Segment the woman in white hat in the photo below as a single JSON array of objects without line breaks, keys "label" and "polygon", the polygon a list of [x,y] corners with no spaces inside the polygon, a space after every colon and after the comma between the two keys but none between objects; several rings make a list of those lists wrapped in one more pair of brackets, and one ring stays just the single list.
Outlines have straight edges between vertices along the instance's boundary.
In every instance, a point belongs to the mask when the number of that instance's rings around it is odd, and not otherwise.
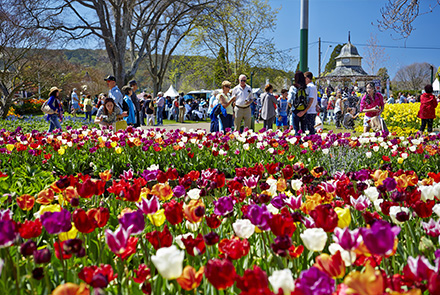
[{"label": "woman in white hat", "polygon": [[62,106],[59,100],[59,95],[62,89],[58,89],[57,87],[52,87],[50,90],[49,95],[48,106],[53,110],[52,114],[48,114],[47,117],[47,121],[49,121],[50,125],[48,132],[51,132],[56,129],[60,129],[61,131],[61,124],[63,117],[63,111]]}]

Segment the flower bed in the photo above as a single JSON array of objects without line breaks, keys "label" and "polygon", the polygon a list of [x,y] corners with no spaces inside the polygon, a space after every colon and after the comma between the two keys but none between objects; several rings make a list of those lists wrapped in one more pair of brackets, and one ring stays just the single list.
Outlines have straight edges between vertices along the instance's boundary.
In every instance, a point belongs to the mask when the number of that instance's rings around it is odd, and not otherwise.
[{"label": "flower bed", "polygon": [[411,137],[390,137],[380,134],[367,134],[357,137],[346,134],[328,134],[296,137],[288,132],[257,132],[208,134],[204,131],[127,130],[114,133],[85,127],[56,134],[0,130],[0,289],[12,294],[103,294],[216,294],[220,292],[238,294],[440,294],[439,206],[440,186],[439,136]]},{"label": "flower bed", "polygon": [[[75,290],[72,294],[106,293],[115,294],[175,294],[193,290],[206,294],[216,294],[217,290],[227,290],[231,294],[420,294],[428,290],[432,295],[440,292],[438,268],[440,260],[438,247],[440,230],[438,197],[440,192],[440,174],[430,173],[421,180],[414,171],[364,170],[347,173],[338,172],[331,175],[320,166],[310,170],[298,162],[283,167],[278,163],[256,165],[250,168],[237,168],[233,179],[226,180],[224,174],[214,169],[190,172],[179,178],[175,170],[162,171],[153,166],[141,177],[135,177],[131,171],[125,171],[119,179],[114,179],[108,170],[100,174],[100,179],[92,179],[86,175],[64,176],[37,194],[4,197],[0,219],[0,251],[4,264],[1,277],[2,290],[13,293],[26,292],[45,295],[55,288],[54,294]],[[10,177],[2,173],[0,182]]]}]

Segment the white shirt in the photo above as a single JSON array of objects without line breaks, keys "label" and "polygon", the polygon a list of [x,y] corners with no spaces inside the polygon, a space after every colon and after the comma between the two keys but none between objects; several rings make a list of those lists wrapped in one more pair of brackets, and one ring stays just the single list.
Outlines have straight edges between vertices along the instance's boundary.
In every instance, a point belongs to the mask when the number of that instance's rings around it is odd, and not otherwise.
[{"label": "white shirt", "polygon": [[74,103],[78,103],[79,99],[77,94],[74,90],[71,95],[71,100],[72,104]]},{"label": "white shirt", "polygon": [[307,85],[307,86],[309,93],[309,99],[312,99],[313,97],[313,102],[310,108],[308,109],[307,114],[317,114],[316,107],[318,101],[317,98],[317,89],[315,85],[311,82]]},{"label": "white shirt", "polygon": [[251,101],[253,101],[253,97],[252,90],[250,86],[246,84],[247,85],[243,88],[239,85],[236,86],[232,91],[232,96],[234,96],[236,97],[236,101],[235,102],[237,106],[245,107],[246,105],[245,99],[248,103]]}]

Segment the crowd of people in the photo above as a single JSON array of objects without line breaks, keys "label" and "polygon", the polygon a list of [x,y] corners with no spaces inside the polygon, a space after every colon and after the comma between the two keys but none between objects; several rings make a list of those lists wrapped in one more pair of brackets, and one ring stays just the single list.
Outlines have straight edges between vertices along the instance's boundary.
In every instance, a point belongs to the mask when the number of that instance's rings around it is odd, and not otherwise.
[{"label": "crowd of people", "polygon": [[[186,120],[204,120],[208,115],[211,119],[211,132],[231,129],[254,128],[254,121],[262,120],[264,128],[273,130],[273,125],[282,130],[293,129],[297,135],[304,131],[313,134],[323,131],[323,123],[334,123],[336,127],[354,130],[356,117],[361,113],[365,113],[362,124],[364,132],[382,130],[386,130],[386,124],[380,116],[386,103],[396,103],[392,94],[387,100],[377,91],[374,83],[368,82],[364,90],[354,87],[334,90],[331,86],[318,89],[313,82],[313,73],[296,71],[293,85],[288,89],[282,89],[279,95],[275,95],[273,85],[267,84],[264,89],[264,93],[259,96],[255,95],[248,84],[246,75],[240,75],[236,86],[232,89],[232,82],[223,81],[220,91],[214,90],[209,100],[185,99],[184,92],[173,98],[159,92],[156,98],[146,92],[140,99],[136,94],[138,88],[136,80],[132,80],[121,89],[117,86],[115,77],[110,75],[105,78],[109,92],[97,95],[92,99],[91,95],[84,94],[80,100],[75,88],[71,92],[68,108],[75,117],[80,112],[85,113],[85,121],[92,122],[92,114],[96,114],[94,122],[103,127],[116,126],[116,121],[123,120],[129,125],[136,127],[143,126],[162,126],[164,118],[182,123]],[[440,95],[436,99],[431,85],[427,85],[421,96],[417,97],[399,92],[399,103],[421,102],[421,107],[418,115],[422,121],[420,130],[423,132],[425,128],[432,132],[435,111]],[[50,125],[49,131],[60,128],[63,114],[63,107],[59,98],[61,89],[51,87],[48,104],[53,111],[46,117]]]}]

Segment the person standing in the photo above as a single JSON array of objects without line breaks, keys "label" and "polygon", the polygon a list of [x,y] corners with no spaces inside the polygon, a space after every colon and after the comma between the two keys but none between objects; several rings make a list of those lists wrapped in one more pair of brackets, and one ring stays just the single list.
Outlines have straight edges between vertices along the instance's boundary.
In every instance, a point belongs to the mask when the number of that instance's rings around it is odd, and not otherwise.
[{"label": "person standing", "polygon": [[341,128],[341,124],[343,119],[343,100],[341,92],[338,89],[336,96],[336,100],[334,112],[335,114],[335,124],[336,128]]},{"label": "person standing", "polygon": [[62,110],[62,106],[59,100],[59,95],[62,89],[58,89],[57,87],[52,87],[50,90],[49,95],[48,106],[52,109],[53,113],[52,114],[48,114],[46,119],[50,124],[48,132],[50,133],[51,132],[56,129],[60,129],[61,131],[61,123],[63,118],[62,116],[63,112]]},{"label": "person standing", "polygon": [[276,118],[276,123],[277,129],[281,129],[282,126],[284,130],[287,130],[288,126],[288,118],[287,120],[288,112],[288,102],[287,98],[288,94],[288,90],[286,89],[282,89],[281,92],[281,97],[277,99]]},{"label": "person standing", "polygon": [[265,91],[266,92],[261,95],[261,101],[262,105],[261,116],[264,121],[263,127],[267,130],[272,129],[273,129],[273,125],[275,121],[276,116],[276,112],[275,107],[276,109],[277,100],[273,94],[273,87],[270,83],[265,86]]},{"label": "person standing", "polygon": [[291,108],[292,112],[292,124],[295,131],[295,135],[299,135],[300,131],[305,131],[307,127],[306,123],[306,116],[307,108],[310,107],[308,91],[304,74],[300,71],[295,72],[295,84],[290,87],[288,97],[288,103]]},{"label": "person standing", "polygon": [[86,116],[85,117],[85,121],[87,121],[87,117],[89,119],[89,123],[91,123],[92,117],[92,111],[93,107],[90,93],[89,95],[87,95],[83,103],[84,104],[84,108],[83,111],[84,111]]},{"label": "person standing", "polygon": [[235,102],[236,98],[234,97],[230,97],[229,91],[231,87],[231,83],[228,81],[223,81],[222,84],[222,92],[218,94],[217,98],[219,103],[225,109],[225,113],[222,109],[222,113],[220,115],[220,119],[222,123],[222,130],[225,131],[227,127],[228,128],[232,128],[233,122],[234,111],[231,105]]},{"label": "person standing", "polygon": [[420,131],[423,133],[427,124],[427,129],[429,133],[432,132],[433,126],[433,121],[436,117],[436,108],[438,104],[437,100],[433,94],[433,86],[429,84],[424,87],[425,93],[422,94],[420,98],[421,106],[420,104],[420,109],[418,113],[418,117],[421,118],[421,124]]},{"label": "person standing", "polygon": [[123,119],[128,123],[126,124],[133,126],[136,122],[136,116],[135,107],[131,99],[132,92],[132,88],[129,86],[125,86],[121,89],[125,96],[123,98],[128,107],[128,116]]},{"label": "person standing", "polygon": [[235,100],[234,115],[235,113],[234,126],[236,131],[240,130],[241,123],[244,119],[244,127],[251,128],[251,110],[250,106],[253,101],[253,95],[252,90],[250,86],[246,84],[247,79],[246,75],[239,75],[239,84],[232,91],[232,96],[236,98]]},{"label": "person standing", "polygon": [[399,93],[399,104],[406,103],[407,103],[407,99],[405,95],[403,94],[405,93]]},{"label": "person standing", "polygon": [[180,123],[184,123],[184,119],[186,111],[185,104],[184,94],[185,93],[181,92],[179,98],[179,121]]},{"label": "person standing", "polygon": [[147,126],[154,126],[154,102],[152,96],[149,94],[145,94],[144,97],[144,106],[146,117],[147,122]]},{"label": "person standing", "polygon": [[109,87],[109,93],[108,97],[113,99],[113,100],[117,107],[119,107],[121,110],[122,112],[123,108],[123,97],[124,97],[122,93],[116,84],[116,79],[114,76],[110,75],[104,79],[107,83],[108,89]]},{"label": "person standing", "polygon": [[325,122],[327,118],[328,110],[327,111],[328,103],[328,98],[327,94],[324,93],[322,96],[321,103],[321,107],[323,118],[322,117],[322,122]]},{"label": "person standing", "polygon": [[159,92],[158,95],[157,99],[156,97],[157,109],[157,126],[163,125],[163,113],[165,104],[165,100],[162,92]]},{"label": "person standing", "polygon": [[77,113],[80,109],[79,101],[80,103],[80,101],[78,96],[76,92],[78,90],[75,88],[73,88],[71,96],[71,111],[76,118]]},{"label": "person standing", "polygon": [[310,72],[305,72],[304,74],[308,90],[309,98],[309,107],[305,110],[307,111],[306,116],[306,122],[307,130],[309,130],[310,134],[315,134],[315,124],[317,112],[318,100],[317,89],[312,80],[314,75]]},{"label": "person standing", "polygon": [[364,120],[363,125],[364,129],[364,133],[369,132],[370,128],[369,122],[373,117],[378,116],[380,121],[380,115],[384,108],[384,101],[382,95],[378,92],[375,91],[375,85],[372,81],[366,84],[366,90],[367,92],[362,99],[360,105],[360,112],[365,112]]},{"label": "person standing", "polygon": [[135,80],[130,80],[128,84],[132,89],[131,100],[134,106],[134,107],[136,122],[134,125],[134,127],[138,127],[140,126],[142,121],[141,118],[141,108],[139,100],[136,94],[136,92],[138,88],[137,81]]}]

